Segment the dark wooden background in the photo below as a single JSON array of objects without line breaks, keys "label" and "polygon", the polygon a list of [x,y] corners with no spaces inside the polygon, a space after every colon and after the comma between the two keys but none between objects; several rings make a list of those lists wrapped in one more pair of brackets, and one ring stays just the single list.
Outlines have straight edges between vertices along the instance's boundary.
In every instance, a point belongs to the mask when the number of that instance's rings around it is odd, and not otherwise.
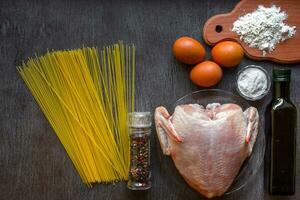
[{"label": "dark wooden background", "polygon": [[[173,0],[151,1],[143,0],[96,1],[80,0],[68,1],[52,0],[44,1],[30,0],[8,1],[0,0],[0,200],[57,200],[68,199],[72,200],[113,199],[155,199],[159,200],[176,199],[204,199],[199,194],[188,187],[183,181],[174,183],[169,176],[178,176],[174,170],[167,174],[165,170],[174,166],[162,166],[160,162],[161,152],[154,134],[152,136],[152,189],[144,192],[132,192],[127,189],[125,183],[118,183],[114,185],[98,185],[91,189],[82,184],[79,177],[56,136],[52,130],[29,92],[23,83],[15,68],[25,59],[36,54],[40,55],[49,50],[78,48],[84,46],[101,46],[122,40],[128,43],[134,43],[137,48],[137,75],[136,106],[139,111],[152,111],[157,105],[164,105],[170,108],[174,101],[185,94],[199,89],[188,78],[189,66],[183,66],[174,60],[171,53],[171,46],[174,40],[183,35],[192,36],[202,41],[201,34],[203,25],[208,18],[216,14],[231,11],[238,1],[234,0],[223,1],[219,0]],[[218,199],[250,200],[273,199],[300,199],[300,146],[297,146],[297,177],[296,194],[292,197],[270,197],[264,188],[264,172],[262,167],[256,176],[241,190],[233,194]],[[224,78],[215,88],[225,89],[236,93],[234,79],[238,70],[249,64],[257,64],[262,66],[269,72],[276,66],[284,66],[271,62],[263,62],[253,61],[245,58],[237,68],[224,71]],[[288,65],[293,69],[292,74],[291,95],[294,102],[300,109],[300,68],[296,65]],[[252,103],[262,114],[271,97],[270,93],[263,101]],[[211,47],[205,46],[208,53]]]}]

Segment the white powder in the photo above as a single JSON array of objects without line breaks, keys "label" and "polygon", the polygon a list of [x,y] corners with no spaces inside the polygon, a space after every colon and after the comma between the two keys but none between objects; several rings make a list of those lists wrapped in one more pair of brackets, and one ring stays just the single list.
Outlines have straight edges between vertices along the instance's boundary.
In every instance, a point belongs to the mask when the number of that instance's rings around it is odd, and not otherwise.
[{"label": "white powder", "polygon": [[258,68],[250,67],[251,68],[247,68],[239,74],[237,81],[239,91],[245,96],[251,99],[256,99],[266,93],[269,89],[269,87],[268,78],[265,72]]},{"label": "white powder", "polygon": [[289,26],[283,22],[288,16],[285,11],[281,11],[281,8],[274,5],[270,7],[265,7],[259,4],[258,9],[241,17],[233,23],[233,27],[232,31],[236,32],[240,36],[240,40],[244,41],[247,44],[252,48],[258,48],[263,51],[263,55],[265,56],[267,52],[270,52],[274,50],[276,45],[281,42],[292,37],[296,32],[296,26]]}]

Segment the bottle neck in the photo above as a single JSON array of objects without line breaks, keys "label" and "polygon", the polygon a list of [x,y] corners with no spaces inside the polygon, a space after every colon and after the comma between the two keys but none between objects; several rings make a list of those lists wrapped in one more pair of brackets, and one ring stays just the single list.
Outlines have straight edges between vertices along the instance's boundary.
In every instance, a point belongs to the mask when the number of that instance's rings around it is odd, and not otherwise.
[{"label": "bottle neck", "polygon": [[290,93],[289,88],[290,82],[288,81],[283,81],[279,82],[273,82],[274,86],[273,85],[274,90],[273,88],[274,95],[273,93],[274,98],[282,98],[288,100],[290,99]]}]

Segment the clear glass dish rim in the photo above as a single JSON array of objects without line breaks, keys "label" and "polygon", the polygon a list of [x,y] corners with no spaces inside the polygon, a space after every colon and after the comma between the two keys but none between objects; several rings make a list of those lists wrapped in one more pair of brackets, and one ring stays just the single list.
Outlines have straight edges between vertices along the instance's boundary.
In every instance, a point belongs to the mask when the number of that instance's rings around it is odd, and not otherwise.
[{"label": "clear glass dish rim", "polygon": [[220,89],[201,89],[203,90],[198,90],[187,94],[181,97],[174,102],[172,106],[173,110],[178,104],[177,103],[181,101],[189,96],[190,96],[200,93],[211,92],[215,92],[226,93],[228,95],[235,96],[233,97],[240,98],[247,106],[251,106],[250,105],[246,100],[235,94],[229,91],[224,90]]},{"label": "clear glass dish rim", "polygon": [[[245,103],[249,108],[250,106],[250,105],[245,98],[244,100],[241,96],[235,94],[230,91],[228,91],[220,89],[204,89],[202,90],[198,90],[187,94],[181,97],[174,102],[172,106],[173,112],[177,105],[181,105],[177,103],[188,97],[193,95],[202,93],[211,92],[217,92],[224,93],[231,96],[239,99]],[[264,161],[265,151],[266,145],[266,141],[265,134],[263,128],[260,134],[263,140],[263,151],[261,155],[260,155],[262,158],[257,167],[253,172],[252,174],[247,181],[246,181],[238,187],[233,189],[234,190],[226,191],[223,196],[232,194],[233,193],[245,187],[257,174],[261,168]],[[238,177],[240,173],[235,177],[234,181]],[[261,123],[261,117],[260,119],[260,125]]]}]

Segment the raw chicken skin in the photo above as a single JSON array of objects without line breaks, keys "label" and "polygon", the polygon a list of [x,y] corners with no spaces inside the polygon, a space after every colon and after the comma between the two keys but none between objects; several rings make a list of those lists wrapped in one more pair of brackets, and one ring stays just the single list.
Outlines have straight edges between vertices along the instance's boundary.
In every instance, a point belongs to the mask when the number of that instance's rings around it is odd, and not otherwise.
[{"label": "raw chicken skin", "polygon": [[167,110],[163,107],[156,108],[155,115],[155,123],[158,137],[164,154],[171,156],[177,169],[189,185],[206,197],[210,198],[223,195],[230,186],[238,173],[241,166],[246,158],[250,155],[257,136],[259,116],[256,108],[252,107],[243,112],[240,106],[236,104],[223,104],[213,103],[207,105],[206,110],[203,106],[196,104],[190,104],[177,106],[173,115],[171,117]]}]

